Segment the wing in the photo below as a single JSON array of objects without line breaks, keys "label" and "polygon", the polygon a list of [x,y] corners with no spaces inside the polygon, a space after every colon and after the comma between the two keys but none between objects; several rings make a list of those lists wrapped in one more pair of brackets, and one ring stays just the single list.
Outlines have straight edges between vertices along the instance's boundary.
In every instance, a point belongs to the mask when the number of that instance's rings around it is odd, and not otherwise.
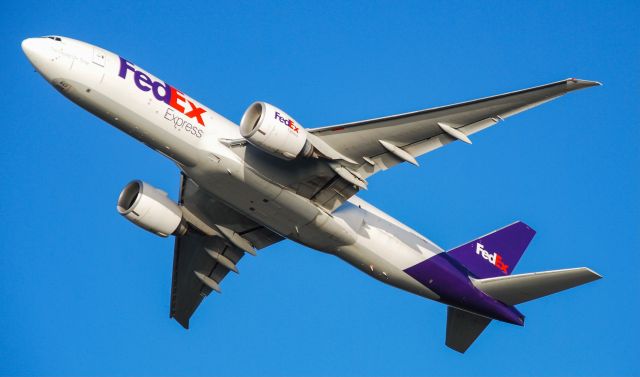
[{"label": "wing", "polygon": [[203,299],[213,291],[221,292],[220,284],[229,272],[238,273],[237,264],[245,253],[255,254],[254,250],[263,248],[279,241],[283,238],[240,214],[198,187],[192,180],[182,175],[181,180],[180,200],[185,218],[190,228],[184,236],[175,239],[171,294],[170,315],[185,328],[189,328],[189,320]]},{"label": "wing", "polygon": [[311,134],[320,139],[339,153],[354,161],[355,165],[344,162],[343,167],[357,179],[364,179],[380,170],[384,170],[401,162],[409,162],[417,165],[416,157],[439,148],[455,140],[471,143],[468,136],[492,126],[509,117],[547,102],[575,90],[600,85],[598,82],[574,79],[569,79],[549,84],[467,102],[386,117],[308,130]]}]

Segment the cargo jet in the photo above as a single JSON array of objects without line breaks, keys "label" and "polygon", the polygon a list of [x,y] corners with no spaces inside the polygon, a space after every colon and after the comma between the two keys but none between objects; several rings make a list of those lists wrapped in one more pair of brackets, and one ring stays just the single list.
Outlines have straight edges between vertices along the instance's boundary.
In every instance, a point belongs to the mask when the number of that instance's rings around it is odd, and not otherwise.
[{"label": "cargo jet", "polygon": [[472,101],[391,116],[319,128],[306,128],[284,111],[266,102],[256,102],[250,105],[237,125],[130,61],[105,49],[66,37],[50,36],[23,40],[22,49],[34,67],[60,93],[78,105],[172,160],[181,171],[178,202],[171,200],[165,192],[137,179],[126,185],[117,199],[117,212],[135,224],[162,237],[175,236],[170,309],[170,316],[186,329],[195,310],[210,292],[221,292],[221,282],[230,272],[237,273],[239,259],[286,238],[322,252],[334,255],[381,282],[447,305],[446,346],[464,353],[493,319],[522,326],[525,318],[515,305],[600,279],[600,275],[585,267],[511,275],[536,231],[519,221],[448,251],[355,195],[368,187],[367,178],[404,162],[418,166],[418,157],[455,141],[471,144],[471,136],[512,116],[573,91],[599,85],[592,81],[570,79]]}]

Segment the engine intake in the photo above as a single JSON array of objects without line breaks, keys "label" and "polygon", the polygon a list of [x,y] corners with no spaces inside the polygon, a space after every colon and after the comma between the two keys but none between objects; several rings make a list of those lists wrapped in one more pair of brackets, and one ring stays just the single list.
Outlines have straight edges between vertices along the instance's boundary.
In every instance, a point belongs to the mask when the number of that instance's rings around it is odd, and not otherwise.
[{"label": "engine intake", "polygon": [[183,235],[187,229],[185,222],[183,220],[182,211],[179,205],[168,198],[167,193],[139,180],[134,180],[125,186],[119,196],[117,204],[117,209],[120,214],[130,221],[144,229],[163,237],[170,235]]},{"label": "engine intake", "polygon": [[243,137],[256,147],[268,153],[280,158],[287,160],[291,160],[299,157],[308,157],[312,155],[313,147],[307,139],[307,134],[303,127],[285,112],[265,102],[255,102],[246,110],[241,120],[240,127],[240,132]]}]

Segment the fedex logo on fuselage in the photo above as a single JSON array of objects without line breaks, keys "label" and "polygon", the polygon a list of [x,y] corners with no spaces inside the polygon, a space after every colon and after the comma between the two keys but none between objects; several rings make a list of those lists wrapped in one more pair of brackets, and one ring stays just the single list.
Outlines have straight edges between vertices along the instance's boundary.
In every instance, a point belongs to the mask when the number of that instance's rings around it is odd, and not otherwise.
[{"label": "fedex logo on fuselage", "polygon": [[202,116],[202,114],[206,112],[203,108],[199,107],[178,90],[164,82],[154,81],[148,75],[141,71],[136,69],[134,64],[121,57],[120,58],[120,64],[119,75],[122,79],[126,79],[127,72],[131,71],[133,75],[133,80],[138,89],[145,92],[152,91],[154,96],[157,100],[165,103],[189,118],[195,118],[200,125],[205,126]]},{"label": "fedex logo on fuselage", "polygon": [[275,119],[279,120],[282,123],[286,125],[292,130],[297,133],[298,133],[299,129],[300,128],[295,125],[295,123],[292,119],[288,119],[282,116],[279,112],[275,112]]},{"label": "fedex logo on fuselage", "polygon": [[497,252],[492,253],[486,250],[482,244],[476,242],[476,254],[481,255],[483,258],[506,274],[508,273],[508,268],[509,266],[504,263],[502,258],[500,254],[496,253]]}]

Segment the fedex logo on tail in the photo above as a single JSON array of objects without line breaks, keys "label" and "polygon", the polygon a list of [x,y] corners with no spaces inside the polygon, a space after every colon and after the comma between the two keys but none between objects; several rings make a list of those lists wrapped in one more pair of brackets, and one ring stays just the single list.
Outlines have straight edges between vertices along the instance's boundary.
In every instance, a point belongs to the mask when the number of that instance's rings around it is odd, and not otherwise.
[{"label": "fedex logo on tail", "polygon": [[178,90],[164,82],[153,81],[148,75],[141,71],[136,69],[134,64],[121,57],[120,58],[120,64],[119,75],[122,79],[126,79],[128,70],[133,74],[133,80],[138,89],[145,92],[152,91],[154,96],[157,100],[165,103],[189,118],[195,118],[200,125],[205,126],[202,116],[202,114],[206,112],[203,108],[199,107]]},{"label": "fedex logo on tail", "polygon": [[500,270],[506,274],[508,274],[508,265],[504,263],[501,255],[496,252],[492,253],[486,250],[483,245],[478,242],[476,244],[476,254],[481,256],[490,263],[497,267]]}]

